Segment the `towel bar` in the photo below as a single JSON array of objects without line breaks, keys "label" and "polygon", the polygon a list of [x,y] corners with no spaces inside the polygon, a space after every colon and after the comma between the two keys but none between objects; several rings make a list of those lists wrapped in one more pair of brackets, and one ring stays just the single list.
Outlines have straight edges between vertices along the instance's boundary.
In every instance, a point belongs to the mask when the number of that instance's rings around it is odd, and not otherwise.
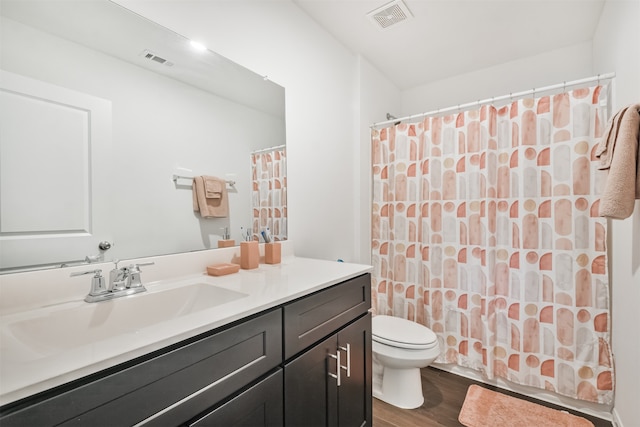
[{"label": "towel bar", "polygon": [[[172,177],[172,181],[177,184],[177,180],[180,179],[184,179],[193,180],[193,177],[187,176],[183,176],[175,174],[173,174]],[[232,180],[225,180],[225,181],[228,185],[233,186],[237,183],[236,182]]]}]

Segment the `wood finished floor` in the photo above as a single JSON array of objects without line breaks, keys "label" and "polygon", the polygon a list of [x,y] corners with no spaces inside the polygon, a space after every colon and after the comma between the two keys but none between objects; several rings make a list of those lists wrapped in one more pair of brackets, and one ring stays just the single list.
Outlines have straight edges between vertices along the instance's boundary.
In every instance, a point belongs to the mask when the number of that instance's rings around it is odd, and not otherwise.
[{"label": "wood finished floor", "polygon": [[464,401],[468,387],[473,384],[477,384],[483,387],[516,397],[535,402],[554,409],[563,410],[588,419],[597,427],[614,427],[611,422],[544,402],[529,398],[484,384],[434,368],[429,367],[421,370],[425,403],[419,408],[411,410],[400,409],[374,398],[373,403],[373,427],[434,427],[441,426],[450,427],[463,426],[458,421],[458,415]]}]

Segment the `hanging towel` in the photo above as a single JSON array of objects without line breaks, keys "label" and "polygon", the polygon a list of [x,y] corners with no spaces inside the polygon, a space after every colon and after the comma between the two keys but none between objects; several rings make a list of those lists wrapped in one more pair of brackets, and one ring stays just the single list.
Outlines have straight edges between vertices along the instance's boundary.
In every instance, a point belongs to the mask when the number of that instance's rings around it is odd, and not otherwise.
[{"label": "hanging towel", "polygon": [[640,104],[633,104],[622,109],[612,117],[608,124],[604,134],[596,149],[596,156],[601,160],[598,169],[605,171],[606,175],[603,191],[601,197],[599,211],[599,216],[620,219],[628,218],[633,212],[635,199],[640,199],[640,150],[639,146],[640,124]]},{"label": "hanging towel", "polygon": [[228,196],[226,188],[226,181],[217,177],[205,176],[196,176],[193,180],[192,188],[193,192],[193,211],[199,211],[203,218],[220,217],[228,217]]},{"label": "hanging towel", "polygon": [[204,179],[205,195],[206,198],[221,199],[223,191],[226,186],[226,183],[216,178],[208,177]]}]

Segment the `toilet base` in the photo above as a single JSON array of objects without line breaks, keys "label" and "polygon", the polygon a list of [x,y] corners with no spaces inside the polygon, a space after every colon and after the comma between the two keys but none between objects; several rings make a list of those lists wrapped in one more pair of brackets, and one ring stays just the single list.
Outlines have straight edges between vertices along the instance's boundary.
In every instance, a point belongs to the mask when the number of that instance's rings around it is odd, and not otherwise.
[{"label": "toilet base", "polygon": [[405,409],[414,409],[420,407],[424,402],[420,370],[419,368],[397,369],[384,367],[382,374],[382,384],[375,384],[375,377],[373,388],[373,397],[400,408]]}]

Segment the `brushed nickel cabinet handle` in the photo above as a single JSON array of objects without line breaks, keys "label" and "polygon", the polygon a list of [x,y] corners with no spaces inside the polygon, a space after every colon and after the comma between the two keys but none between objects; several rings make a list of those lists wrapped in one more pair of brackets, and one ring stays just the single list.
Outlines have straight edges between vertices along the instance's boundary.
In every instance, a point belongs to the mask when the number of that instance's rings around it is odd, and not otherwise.
[{"label": "brushed nickel cabinet handle", "polygon": [[342,366],[341,363],[341,359],[340,352],[341,351],[337,350],[335,355],[333,354],[329,354],[330,357],[336,359],[337,363],[336,364],[336,374],[329,373],[328,375],[333,378],[337,379],[337,386],[340,387],[341,385],[341,379],[340,370]]},{"label": "brushed nickel cabinet handle", "polygon": [[340,368],[345,369],[347,377],[350,377],[351,363],[351,357],[350,344],[348,343],[347,342],[346,347],[342,346],[339,346],[338,355],[340,350],[345,351],[346,351],[347,365],[345,366],[340,365]]}]

